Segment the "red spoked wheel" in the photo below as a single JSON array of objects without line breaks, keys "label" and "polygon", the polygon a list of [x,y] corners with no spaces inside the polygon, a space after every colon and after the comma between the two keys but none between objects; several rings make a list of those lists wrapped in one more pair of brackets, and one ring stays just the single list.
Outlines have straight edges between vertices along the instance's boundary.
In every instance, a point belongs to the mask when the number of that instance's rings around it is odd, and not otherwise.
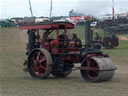
[{"label": "red spoked wheel", "polygon": [[97,63],[92,59],[91,59],[89,63],[90,63],[90,67],[89,65],[88,68],[87,74],[90,79],[93,79],[97,78],[97,77],[99,73],[99,67]]},{"label": "red spoked wheel", "polygon": [[115,67],[111,60],[107,57],[93,57],[88,61],[86,61],[82,63],[80,72],[81,72],[82,77],[89,82],[98,82],[107,81],[113,78],[115,71],[116,68]]},{"label": "red spoked wheel", "polygon": [[45,78],[49,76],[52,70],[52,65],[53,63],[52,58],[49,52],[45,49],[36,49],[34,50],[30,53],[30,54],[28,58],[28,70],[32,77],[36,78],[40,78],[41,79]]}]

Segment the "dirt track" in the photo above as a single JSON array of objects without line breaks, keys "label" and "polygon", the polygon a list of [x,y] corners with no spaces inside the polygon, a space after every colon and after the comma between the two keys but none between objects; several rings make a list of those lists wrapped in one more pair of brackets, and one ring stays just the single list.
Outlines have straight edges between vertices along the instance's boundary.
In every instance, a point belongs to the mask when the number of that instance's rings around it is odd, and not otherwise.
[{"label": "dirt track", "polygon": [[[51,76],[47,79],[43,80],[38,80],[31,78],[31,77],[27,72],[27,74],[22,71],[22,65],[24,61],[25,57],[25,45],[26,37],[25,32],[18,32],[18,29],[13,28],[9,29],[4,29],[0,30],[0,96],[128,96],[128,58],[127,60],[128,54],[128,50],[127,52],[128,47],[121,45],[119,46],[122,46],[110,52],[107,49],[106,52],[110,53],[111,56],[118,69],[117,69],[115,77],[110,81],[106,82],[98,83],[89,83],[83,80],[78,71],[73,72],[68,78],[64,79],[54,78],[56,77]],[[117,52],[121,50],[120,48],[123,48],[123,51],[121,51],[121,55]]]},{"label": "dirt track", "polygon": [[128,37],[121,36],[123,37],[119,37],[119,40],[126,41],[128,41]]}]

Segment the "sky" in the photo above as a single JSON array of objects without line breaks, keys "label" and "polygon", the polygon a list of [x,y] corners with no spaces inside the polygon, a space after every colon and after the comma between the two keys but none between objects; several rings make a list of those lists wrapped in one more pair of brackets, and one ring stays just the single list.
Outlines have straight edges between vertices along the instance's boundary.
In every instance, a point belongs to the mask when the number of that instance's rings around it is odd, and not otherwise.
[{"label": "sky", "polygon": [[[76,10],[77,12],[82,13],[89,15],[92,15],[98,17],[102,16],[106,14],[112,14],[112,5],[113,7],[112,2],[112,0],[89,0],[91,1],[85,0],[80,0],[77,5]],[[114,0],[115,14],[124,13],[126,13],[127,12],[128,14],[128,0]],[[85,2],[86,1],[88,2]]]},{"label": "sky", "polygon": [[[112,4],[112,0],[53,0],[53,9],[52,16],[68,16],[68,12],[72,9],[74,9],[76,12],[81,13],[88,15],[100,16],[101,15],[113,13],[111,12]],[[28,0],[0,0],[0,19],[2,19],[14,17],[18,17],[31,16],[30,13]],[[31,0],[33,12],[34,16],[38,17],[43,16],[49,17],[50,9],[50,1],[52,0]],[[128,6],[127,8],[128,2],[128,0],[115,0],[115,13],[119,13],[128,12]]]}]

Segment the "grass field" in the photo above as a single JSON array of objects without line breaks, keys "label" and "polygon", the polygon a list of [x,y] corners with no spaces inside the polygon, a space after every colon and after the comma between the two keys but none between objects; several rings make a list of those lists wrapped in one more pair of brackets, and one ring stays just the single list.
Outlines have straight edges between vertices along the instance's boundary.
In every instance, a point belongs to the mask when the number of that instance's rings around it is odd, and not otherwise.
[{"label": "grass field", "polygon": [[[56,78],[51,75],[48,79],[40,80],[34,79],[28,74],[30,73],[24,73],[22,70],[23,66],[22,65],[26,57],[25,54],[25,45],[27,38],[26,32],[24,31],[20,31],[16,28],[4,28],[0,29],[0,96],[128,96],[128,41],[120,41],[120,44],[118,48],[110,50],[102,48],[104,52],[109,54],[111,59],[112,59],[117,68],[116,73],[113,79],[107,82],[97,83],[89,83],[83,80],[80,74],[79,70],[73,72],[70,76],[65,79]],[[84,31],[84,27],[80,26],[82,27],[75,27],[77,28],[72,31],[79,32],[79,36],[83,39],[84,39],[83,33]]]}]

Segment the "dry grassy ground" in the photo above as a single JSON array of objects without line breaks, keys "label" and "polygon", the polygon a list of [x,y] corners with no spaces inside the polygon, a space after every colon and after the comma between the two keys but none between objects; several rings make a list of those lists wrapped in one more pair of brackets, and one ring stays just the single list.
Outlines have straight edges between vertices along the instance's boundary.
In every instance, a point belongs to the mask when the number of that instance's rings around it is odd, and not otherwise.
[{"label": "dry grassy ground", "polygon": [[128,96],[128,41],[121,41],[119,47],[115,49],[111,50],[102,49],[107,53],[111,55],[110,56],[113,61],[117,67],[118,68],[115,75],[113,79],[107,82],[97,83],[89,83],[83,80],[81,76],[80,75],[79,71],[74,71],[68,78],[64,79],[54,78],[56,77],[51,76],[47,79],[43,80],[37,80],[32,78],[28,73],[24,73],[22,70],[22,65],[24,61],[25,57],[25,47],[26,37],[27,39],[26,33],[15,28],[11,28],[5,29],[1,28],[3,29],[0,29],[0,96]]}]

